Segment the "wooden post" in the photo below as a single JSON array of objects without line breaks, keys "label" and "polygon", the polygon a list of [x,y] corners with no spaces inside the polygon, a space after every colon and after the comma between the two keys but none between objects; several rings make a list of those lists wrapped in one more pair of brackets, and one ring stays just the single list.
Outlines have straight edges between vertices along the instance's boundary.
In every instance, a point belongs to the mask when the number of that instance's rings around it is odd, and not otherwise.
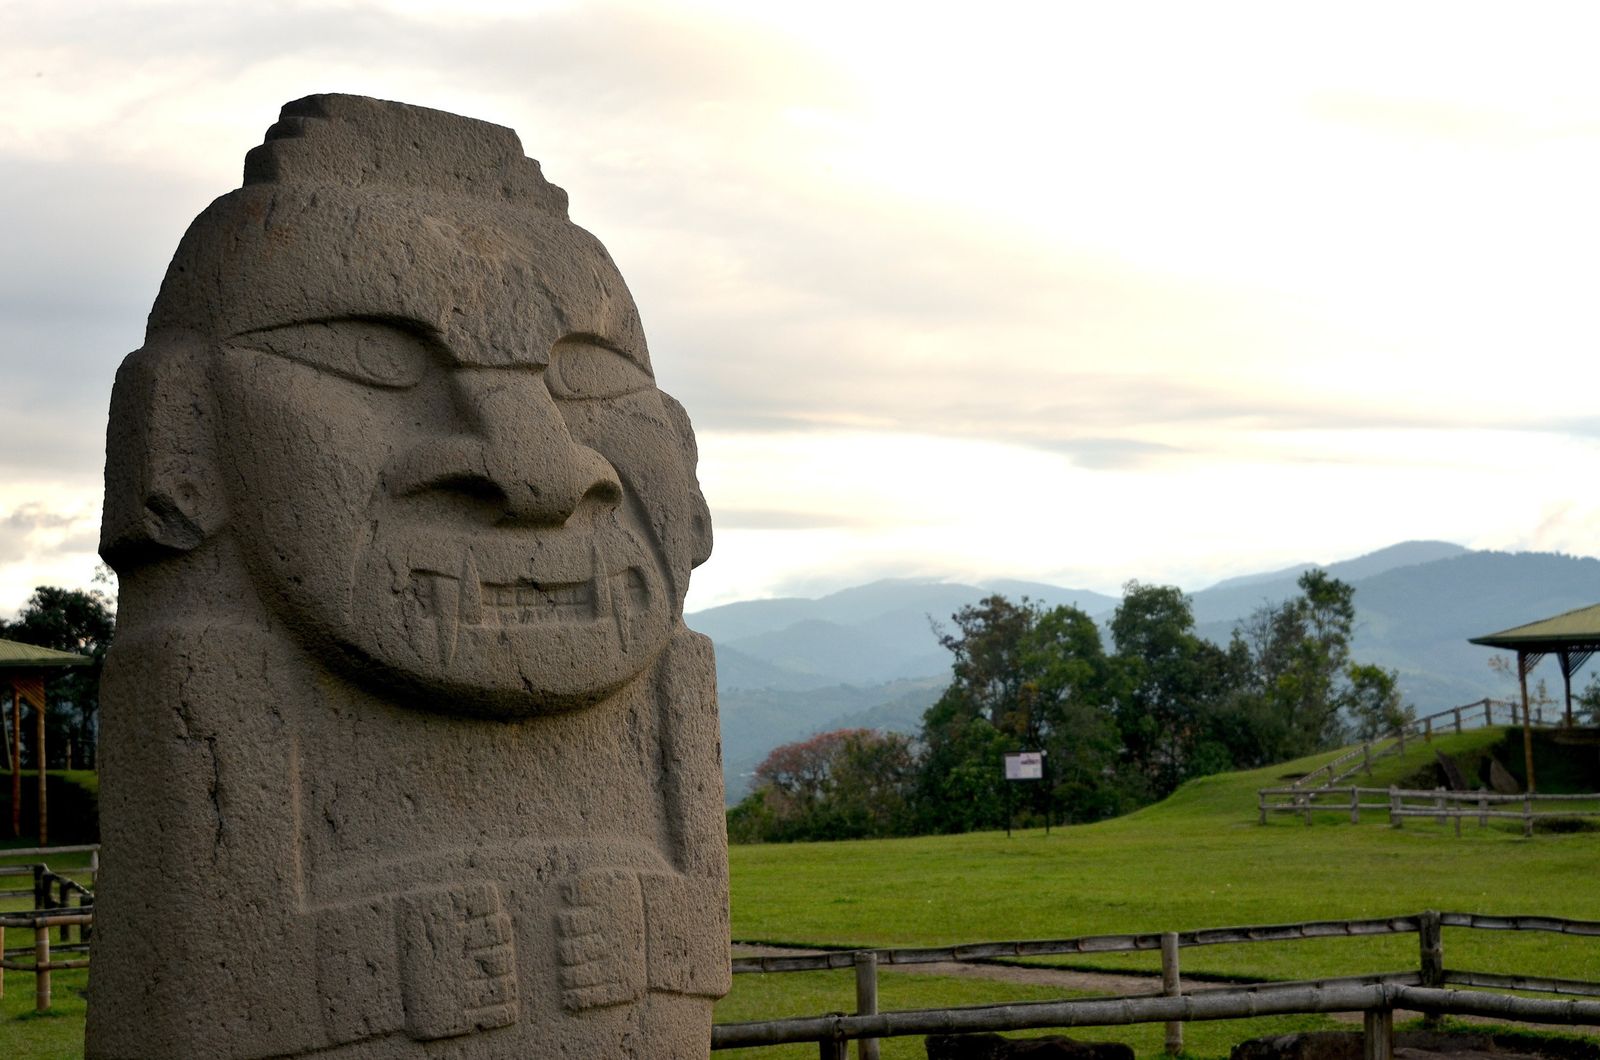
[{"label": "wooden post", "polygon": [[1454,727],[1454,731],[1459,736],[1463,731],[1461,708],[1457,707],[1453,709]]},{"label": "wooden post", "polygon": [[1393,1013],[1391,1009],[1367,1010],[1364,1015],[1363,1060],[1393,1060]]},{"label": "wooden post", "polygon": [[1436,816],[1436,824],[1443,827],[1446,823],[1447,819],[1444,813],[1445,800],[1443,794],[1444,788],[1436,786],[1435,790],[1436,794],[1435,803],[1435,807],[1438,812]]},{"label": "wooden post", "polygon": [[[1418,918],[1420,973],[1423,986],[1436,988],[1444,986],[1444,976],[1441,917],[1438,911],[1429,910],[1421,913]],[[1424,1012],[1424,1019],[1427,1026],[1436,1029],[1439,1023],[1438,1013]]]},{"label": "wooden post", "polygon": [[1492,707],[1493,705],[1492,700],[1486,697],[1483,702],[1485,717],[1485,727],[1492,727],[1493,723]]},{"label": "wooden post", "polygon": [[[1175,997],[1181,995],[1179,956],[1179,940],[1177,932],[1163,932],[1161,938],[1162,989],[1165,996]],[[1165,1024],[1165,1035],[1164,1050],[1169,1055],[1177,1055],[1183,1052],[1183,1023],[1179,1021],[1170,1021]]]},{"label": "wooden post", "polygon": [[1266,795],[1264,790],[1258,788],[1258,803],[1259,823],[1263,825],[1267,824],[1267,810]]},{"label": "wooden post", "polygon": [[47,790],[45,732],[46,721],[42,698],[40,703],[35,706],[36,724],[36,764],[38,772],[38,845],[43,847],[48,845],[47,825]]},{"label": "wooden post", "polygon": [[51,1007],[52,997],[50,962],[50,947],[49,928],[40,926],[35,928],[35,967],[36,989],[36,1011],[45,1012]]},{"label": "wooden post", "polygon": [[1394,828],[1403,828],[1403,818],[1398,812],[1401,807],[1400,797],[1397,788],[1391,784],[1390,789],[1390,826]]},{"label": "wooden post", "polygon": [[1525,654],[1518,652],[1518,667],[1522,706],[1524,746],[1526,778],[1526,790],[1531,793],[1536,790],[1533,759],[1531,727],[1531,715],[1527,685],[1527,667]]},{"label": "wooden post", "polygon": [[19,690],[13,682],[11,687],[12,695],[12,747],[13,751],[11,766],[11,834],[13,838],[21,838],[21,723]]},{"label": "wooden post", "polygon": [[1532,793],[1525,793],[1523,802],[1524,804],[1524,833],[1525,837],[1531,837],[1533,833],[1533,824]]},{"label": "wooden post", "polygon": [[1359,787],[1353,785],[1350,790],[1351,794],[1351,801],[1350,812],[1352,824],[1360,824],[1360,816]]},{"label": "wooden post", "polygon": [[1424,741],[1431,744],[1432,726],[1432,721],[1431,716],[1424,719]]},{"label": "wooden post", "polygon": [[820,1039],[819,1044],[819,1060],[848,1060],[848,1043],[842,1040],[838,1041],[830,1039]]},{"label": "wooden post", "polygon": [[1363,741],[1363,761],[1365,774],[1370,776],[1372,772],[1371,755],[1371,741]]},{"label": "wooden post", "polygon": [[[856,1014],[861,1015],[875,1015],[878,1011],[877,954],[873,951],[857,951],[854,955],[856,982]],[[875,1038],[859,1038],[857,1048],[859,1060],[879,1060],[880,1042]]]}]

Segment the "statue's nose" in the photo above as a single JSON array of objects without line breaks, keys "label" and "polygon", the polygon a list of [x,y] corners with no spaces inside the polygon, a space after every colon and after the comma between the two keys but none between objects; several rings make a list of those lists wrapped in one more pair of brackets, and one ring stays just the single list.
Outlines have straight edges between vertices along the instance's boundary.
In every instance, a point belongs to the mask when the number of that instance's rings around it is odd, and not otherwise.
[{"label": "statue's nose", "polygon": [[463,432],[417,447],[401,461],[394,487],[399,494],[452,489],[503,508],[502,521],[540,525],[564,525],[586,497],[612,507],[621,502],[621,484],[615,469],[600,453],[574,440],[539,371],[520,368],[461,368],[452,373],[450,384]]}]

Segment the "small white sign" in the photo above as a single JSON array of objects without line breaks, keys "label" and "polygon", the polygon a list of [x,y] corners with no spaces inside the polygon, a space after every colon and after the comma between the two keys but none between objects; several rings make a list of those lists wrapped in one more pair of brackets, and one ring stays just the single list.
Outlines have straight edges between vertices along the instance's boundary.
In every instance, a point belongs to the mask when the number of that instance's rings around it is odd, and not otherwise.
[{"label": "small white sign", "polygon": [[1004,754],[1005,776],[1007,780],[1035,780],[1042,779],[1042,765],[1045,751],[1025,751]]}]

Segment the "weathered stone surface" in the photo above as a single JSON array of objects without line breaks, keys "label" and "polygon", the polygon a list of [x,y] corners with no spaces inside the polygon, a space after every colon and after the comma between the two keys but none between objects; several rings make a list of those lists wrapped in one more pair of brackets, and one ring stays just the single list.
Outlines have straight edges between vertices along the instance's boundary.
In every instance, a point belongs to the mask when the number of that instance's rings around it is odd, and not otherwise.
[{"label": "weathered stone surface", "polygon": [[1436,749],[1435,753],[1438,766],[1448,787],[1452,791],[1465,791],[1470,789],[1463,771],[1454,757]]},{"label": "weathered stone surface", "polygon": [[690,570],[710,554],[710,518],[695,477],[695,441],[683,408],[656,388],[639,314],[604,247],[567,219],[565,193],[546,182],[511,130],[435,111],[344,95],[292,102],[246,162],[244,186],[213,202],[183,237],[151,314],[145,344],[121,366],[111,407],[101,552],[121,577],[119,636],[105,671],[101,808],[104,837],[87,1036],[88,1057],[704,1058],[713,1000],[728,988],[726,851],[711,645],[681,623]]},{"label": "weathered stone surface", "polygon": [[1496,758],[1491,757],[1489,761],[1489,774],[1490,784],[1494,791],[1501,794],[1519,794],[1522,790],[1521,784],[1517,780]]},{"label": "weathered stone surface", "polygon": [[1120,1043],[1079,1041],[1063,1036],[1045,1036],[1029,1038],[1009,1038],[996,1034],[978,1033],[957,1035],[930,1035],[925,1040],[928,1060],[1062,1060],[1133,1060],[1134,1054],[1130,1047]]}]

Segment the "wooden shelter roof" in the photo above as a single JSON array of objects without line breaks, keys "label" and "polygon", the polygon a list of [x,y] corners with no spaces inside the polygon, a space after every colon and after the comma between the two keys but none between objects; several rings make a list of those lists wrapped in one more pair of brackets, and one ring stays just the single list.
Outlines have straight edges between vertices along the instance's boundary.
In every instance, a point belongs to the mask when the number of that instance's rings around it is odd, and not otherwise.
[{"label": "wooden shelter roof", "polygon": [[91,664],[93,660],[89,657],[4,639],[0,639],[0,670],[28,670],[33,671]]},{"label": "wooden shelter roof", "polygon": [[1474,644],[1540,654],[1600,650],[1600,603],[1491,634],[1468,639]]}]

